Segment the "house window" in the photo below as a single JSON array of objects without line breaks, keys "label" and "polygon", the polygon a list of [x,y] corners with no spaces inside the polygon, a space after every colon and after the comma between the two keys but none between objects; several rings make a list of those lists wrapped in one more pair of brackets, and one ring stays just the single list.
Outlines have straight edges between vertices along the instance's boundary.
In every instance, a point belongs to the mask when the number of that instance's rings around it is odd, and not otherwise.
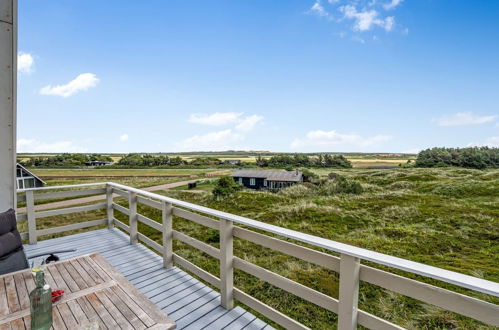
[{"label": "house window", "polygon": [[241,177],[239,178],[238,179],[238,183],[242,185],[243,183],[243,178]]},{"label": "house window", "polygon": [[33,188],[35,187],[35,183],[33,178],[27,178],[29,179],[24,179],[24,187],[27,188]]},{"label": "house window", "polygon": [[250,184],[251,186],[255,186],[256,182],[256,179],[254,178],[250,178]]},{"label": "house window", "polygon": [[263,184],[263,186],[267,187],[267,181],[268,180],[264,179]]}]

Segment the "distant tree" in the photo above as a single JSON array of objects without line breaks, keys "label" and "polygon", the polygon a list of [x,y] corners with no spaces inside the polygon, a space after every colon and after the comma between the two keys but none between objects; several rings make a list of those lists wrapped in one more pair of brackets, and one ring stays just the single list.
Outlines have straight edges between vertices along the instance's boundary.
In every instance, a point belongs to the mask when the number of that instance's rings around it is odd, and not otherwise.
[{"label": "distant tree", "polygon": [[256,158],[256,162],[257,166],[262,167],[267,167],[268,165],[268,163],[266,159],[265,159],[260,155],[259,154]]},{"label": "distant tree", "polygon": [[221,160],[217,158],[213,157],[198,157],[189,162],[190,165],[200,166],[207,165],[219,165],[221,162]]},{"label": "distant tree", "polygon": [[433,148],[424,150],[419,153],[415,162],[415,167],[441,167],[454,166],[477,169],[494,168],[499,168],[499,148],[479,147],[471,147],[469,148]]},{"label": "distant tree", "polygon": [[342,155],[331,155],[327,154],[325,155],[324,156],[324,167],[331,168],[352,168],[352,166],[351,162]]},{"label": "distant tree", "polygon": [[179,156],[175,156],[177,157],[170,158],[170,162],[169,164],[173,166],[177,166],[185,164],[184,160]]},{"label": "distant tree", "polygon": [[215,187],[212,192],[215,198],[224,198],[229,196],[242,189],[242,186],[235,182],[233,178],[229,176],[221,176],[216,182]]},{"label": "distant tree", "polygon": [[277,168],[300,167],[305,167],[309,168],[314,167],[337,168],[351,168],[352,166],[351,162],[341,155],[319,154],[315,159],[303,154],[296,154],[292,155],[286,154],[279,154],[271,157],[265,161],[258,157],[256,161],[258,166],[263,167],[265,166]]}]

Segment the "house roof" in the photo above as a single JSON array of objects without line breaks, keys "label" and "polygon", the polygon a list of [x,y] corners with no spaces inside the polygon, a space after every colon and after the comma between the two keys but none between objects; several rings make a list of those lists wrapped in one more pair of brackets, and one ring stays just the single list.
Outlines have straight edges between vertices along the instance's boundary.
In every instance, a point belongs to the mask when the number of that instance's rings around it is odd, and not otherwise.
[{"label": "house roof", "polygon": [[279,171],[257,170],[236,170],[232,175],[232,177],[238,177],[259,178],[263,178],[269,181],[285,181],[298,182],[302,180],[303,173],[298,171]]},{"label": "house roof", "polygon": [[33,173],[20,164],[18,163],[16,163],[16,167],[19,168],[33,177],[37,180],[38,180],[44,184],[46,184],[47,183]]}]

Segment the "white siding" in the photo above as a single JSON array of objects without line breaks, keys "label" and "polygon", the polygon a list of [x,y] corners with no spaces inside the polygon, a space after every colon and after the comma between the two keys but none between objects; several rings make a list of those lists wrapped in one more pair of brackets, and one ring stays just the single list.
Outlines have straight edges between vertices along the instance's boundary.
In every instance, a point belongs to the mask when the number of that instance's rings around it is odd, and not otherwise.
[{"label": "white siding", "polygon": [[0,0],[0,211],[15,207],[15,190],[16,186],[15,181],[15,169],[16,147],[15,143],[16,129],[16,96],[17,64],[17,0]]}]

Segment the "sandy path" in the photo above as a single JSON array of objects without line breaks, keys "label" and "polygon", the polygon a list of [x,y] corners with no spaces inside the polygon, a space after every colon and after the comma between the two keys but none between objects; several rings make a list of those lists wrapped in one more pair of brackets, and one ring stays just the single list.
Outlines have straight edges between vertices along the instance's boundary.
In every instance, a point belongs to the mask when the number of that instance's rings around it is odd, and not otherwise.
[{"label": "sandy path", "polygon": [[[37,205],[35,206],[35,210],[39,211],[57,208],[61,208],[76,205],[98,201],[107,199],[105,195],[95,195],[97,196],[92,196],[68,200]],[[183,181],[165,184],[143,188],[140,189],[151,192],[154,191],[170,189],[184,185],[186,185],[189,183],[197,181],[198,180],[186,180],[188,181]],[[16,209],[18,213],[26,213],[26,207]]]}]

